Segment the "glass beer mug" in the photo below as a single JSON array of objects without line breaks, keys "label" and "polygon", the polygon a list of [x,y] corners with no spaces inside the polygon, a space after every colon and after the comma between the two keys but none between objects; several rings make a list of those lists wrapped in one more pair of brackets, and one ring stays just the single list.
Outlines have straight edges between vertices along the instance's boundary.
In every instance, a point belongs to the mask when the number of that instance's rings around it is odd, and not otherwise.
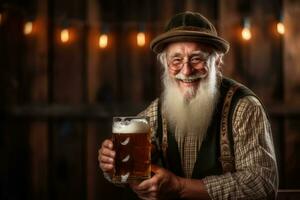
[{"label": "glass beer mug", "polygon": [[112,179],[112,182],[121,184],[126,183],[145,180],[151,177],[151,131],[148,118],[146,117],[114,117],[113,120],[112,130],[114,150],[116,151],[115,163],[115,167]]}]

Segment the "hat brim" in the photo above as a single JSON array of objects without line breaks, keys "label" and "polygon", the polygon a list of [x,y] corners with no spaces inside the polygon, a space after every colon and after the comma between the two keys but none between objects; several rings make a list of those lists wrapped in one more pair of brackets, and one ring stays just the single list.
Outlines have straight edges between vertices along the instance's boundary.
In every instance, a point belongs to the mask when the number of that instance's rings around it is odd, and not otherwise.
[{"label": "hat brim", "polygon": [[225,54],[229,51],[230,46],[228,42],[222,38],[217,36],[215,36],[205,32],[196,31],[184,30],[174,30],[162,34],[153,39],[150,45],[150,48],[156,53],[160,53],[163,51],[167,44],[175,42],[197,42],[209,45],[211,46],[218,51],[219,51]]}]

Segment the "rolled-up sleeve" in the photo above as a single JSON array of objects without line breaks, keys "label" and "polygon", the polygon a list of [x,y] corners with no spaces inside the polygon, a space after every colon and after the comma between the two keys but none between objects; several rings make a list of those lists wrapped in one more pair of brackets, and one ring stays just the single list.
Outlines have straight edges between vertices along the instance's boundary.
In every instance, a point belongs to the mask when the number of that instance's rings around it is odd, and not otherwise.
[{"label": "rolled-up sleeve", "polygon": [[233,114],[233,129],[234,151],[236,172],[223,174],[218,176],[209,176],[202,179],[211,199],[271,199],[276,196],[278,185],[278,175],[271,129],[264,110],[257,98],[250,96],[252,97],[244,97],[238,102]]}]

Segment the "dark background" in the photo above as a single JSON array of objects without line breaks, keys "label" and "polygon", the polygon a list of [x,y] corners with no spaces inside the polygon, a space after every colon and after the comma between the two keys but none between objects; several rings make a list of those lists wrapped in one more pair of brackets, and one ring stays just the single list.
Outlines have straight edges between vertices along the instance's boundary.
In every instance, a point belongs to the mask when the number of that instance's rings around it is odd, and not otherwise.
[{"label": "dark background", "polygon": [[[231,43],[231,50],[225,57],[224,74],[245,84],[257,93],[263,101],[271,119],[280,175],[280,189],[300,189],[300,106],[300,22],[300,1],[293,0],[170,0],[36,0],[0,0],[0,95],[0,199],[122,199],[123,190],[115,187],[105,181],[98,167],[97,152],[103,139],[111,136],[111,117],[115,115],[133,115],[140,111],[160,93],[160,68],[153,53],[149,49],[149,42],[163,30],[163,26],[172,15],[182,11],[189,10],[201,12],[214,23],[220,35]],[[241,40],[241,29],[246,18],[250,19],[251,24],[252,38],[248,41]],[[99,33],[106,33],[109,39],[107,48],[101,50],[98,46]],[[70,29],[71,37],[69,43],[62,43],[59,38],[60,31],[64,28]],[[146,35],[146,44],[142,48],[136,45],[136,33],[143,30]],[[28,20],[32,20],[34,29],[30,35],[23,35],[23,27]],[[282,19],[286,29],[285,35],[281,35],[276,32],[276,23]]]}]

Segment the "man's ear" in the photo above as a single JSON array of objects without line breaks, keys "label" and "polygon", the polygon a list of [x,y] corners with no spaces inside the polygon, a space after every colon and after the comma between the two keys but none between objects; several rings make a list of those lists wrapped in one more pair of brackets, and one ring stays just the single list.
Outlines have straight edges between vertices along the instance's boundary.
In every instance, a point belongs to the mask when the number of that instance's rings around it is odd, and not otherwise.
[{"label": "man's ear", "polygon": [[223,59],[222,61],[223,55],[219,53],[217,53],[216,56],[216,64],[217,68],[221,68],[222,64],[223,64]]}]

